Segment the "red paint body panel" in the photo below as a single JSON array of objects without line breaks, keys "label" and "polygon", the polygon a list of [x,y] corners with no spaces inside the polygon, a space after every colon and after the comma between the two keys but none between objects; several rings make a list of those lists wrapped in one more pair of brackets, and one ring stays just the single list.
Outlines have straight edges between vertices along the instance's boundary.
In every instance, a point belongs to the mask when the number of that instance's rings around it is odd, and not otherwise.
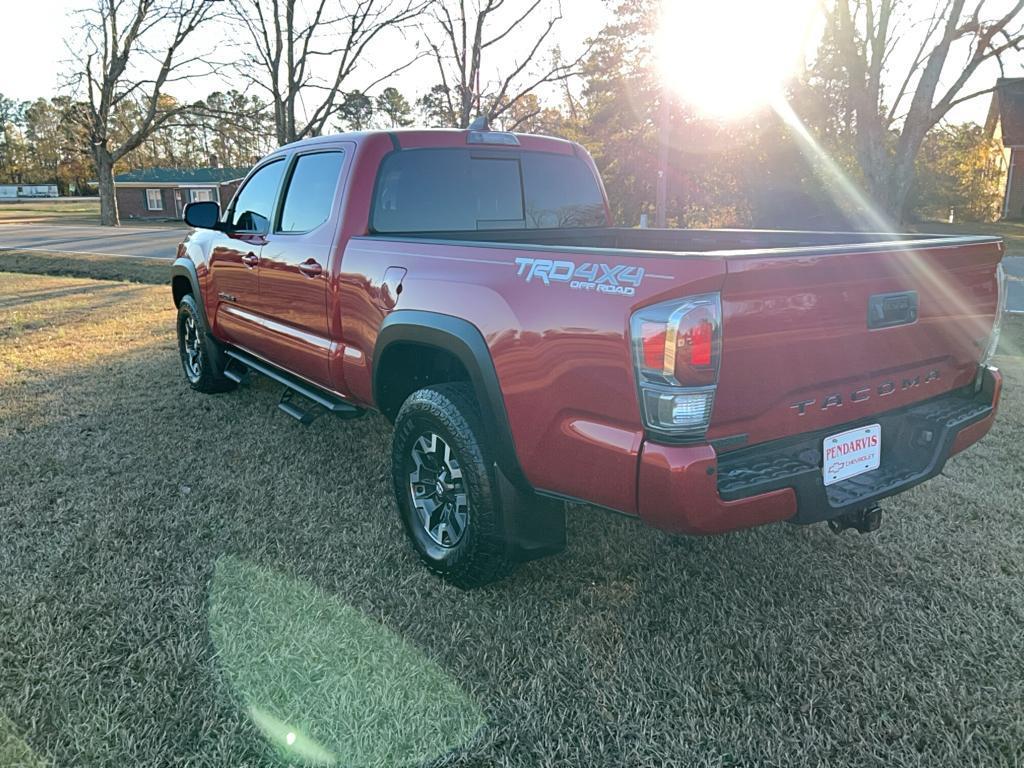
[{"label": "red paint body panel", "polygon": [[654,527],[673,532],[700,535],[720,533],[788,519],[797,512],[795,493],[789,488],[734,501],[723,501],[718,495],[715,473],[718,461],[715,452],[710,446],[670,446],[648,443],[644,447],[639,473],[639,512],[641,519]]},{"label": "red paint body panel", "polygon": [[[964,386],[971,381],[991,329],[997,300],[994,272],[1002,251],[996,242],[973,245],[901,251],[855,252],[797,258],[784,255],[729,258],[729,273],[722,294],[724,321],[720,380],[709,438],[713,439],[745,432],[751,445],[801,431],[811,431],[890,410]],[[868,331],[866,321],[868,298],[874,294],[912,290],[919,294],[919,315],[916,323]],[[904,388],[903,382],[918,377],[921,383]],[[934,370],[939,378],[924,382]],[[803,402],[802,411],[792,405]]]},{"label": "red paint body panel", "polygon": [[[719,451],[710,442],[729,437],[732,449],[813,431],[891,410],[962,387],[973,380],[996,307],[995,270],[1003,250],[996,240],[959,244],[937,239],[919,247],[814,246],[814,233],[789,233],[801,246],[744,248],[748,240],[784,236],[788,233],[652,231],[638,230],[553,231],[551,243],[379,236],[369,232],[373,192],[381,161],[397,149],[467,147],[466,131],[401,131],[324,137],[285,147],[272,154],[289,162],[303,152],[341,147],[346,155],[329,221],[310,234],[288,237],[272,233],[258,243],[208,231],[192,233],[182,247],[196,268],[214,335],[365,407],[374,407],[373,355],[382,324],[392,310],[419,310],[454,316],[475,326],[485,339],[497,377],[519,467],[533,488],[634,514],[657,527],[688,533],[715,533],[793,517],[797,497],[787,489],[730,502],[718,498],[715,473]],[[707,439],[691,445],[664,445],[647,440],[641,418],[629,336],[629,317],[640,307],[708,292],[722,294],[722,366]],[[600,263],[644,271],[632,295],[575,290],[568,284],[526,280],[517,258]],[[867,300],[874,294],[912,290],[918,293],[920,315],[914,324],[868,331]],[[600,182],[591,157],[569,141],[519,135],[520,147],[487,146],[486,152],[541,152],[579,156]],[[961,450],[989,430],[991,417],[961,432],[953,451]],[[250,248],[259,250],[259,270],[246,268],[239,259]],[[297,265],[312,259],[324,269],[315,278],[298,272]]]}]

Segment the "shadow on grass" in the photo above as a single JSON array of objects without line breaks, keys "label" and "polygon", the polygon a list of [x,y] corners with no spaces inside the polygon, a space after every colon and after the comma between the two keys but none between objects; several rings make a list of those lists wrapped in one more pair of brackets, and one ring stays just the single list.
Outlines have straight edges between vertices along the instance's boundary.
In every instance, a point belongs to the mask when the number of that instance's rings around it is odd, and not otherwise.
[{"label": "shadow on grass", "polygon": [[[391,497],[388,462],[389,426],[377,416],[347,423],[324,417],[305,429],[274,409],[275,388],[267,382],[214,398],[193,393],[183,383],[169,334],[142,352],[113,351],[79,370],[6,385],[8,438],[0,443],[0,499],[6,531],[0,542],[0,704],[37,751],[61,765],[248,764],[295,761],[361,765],[411,763],[469,744],[444,760],[451,765],[869,764],[882,753],[891,765],[997,763],[1016,754],[1023,735],[1019,719],[1020,645],[1014,619],[1021,614],[1021,489],[980,455],[899,500],[900,511],[877,537],[835,537],[822,530],[779,526],[711,539],[674,539],[630,521],[577,507],[569,512],[570,549],[558,557],[524,566],[508,581],[472,593],[458,591],[430,576],[407,551]],[[41,415],[32,403],[45,395],[55,404]]]},{"label": "shadow on grass", "polygon": [[49,253],[11,249],[0,249],[0,271],[29,274],[76,277],[103,280],[113,280],[153,284],[169,284],[171,278],[170,269],[172,258],[162,259],[93,255],[69,253]]},{"label": "shadow on grass", "polygon": [[[54,299],[64,299],[95,294],[102,294],[111,296],[115,302],[125,298],[139,289],[116,283],[90,283],[58,289],[20,292],[16,295],[0,298],[0,310],[7,310],[19,307],[48,301]],[[90,307],[91,310],[97,307]]]}]

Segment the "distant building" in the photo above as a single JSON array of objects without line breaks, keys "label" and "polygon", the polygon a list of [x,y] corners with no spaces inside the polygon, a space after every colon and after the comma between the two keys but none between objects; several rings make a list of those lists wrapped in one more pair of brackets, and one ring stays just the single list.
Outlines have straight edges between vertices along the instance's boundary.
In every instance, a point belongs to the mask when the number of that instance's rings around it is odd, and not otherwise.
[{"label": "distant building", "polygon": [[1005,175],[1005,188],[1002,212],[1002,219],[1024,219],[1024,78],[999,78],[996,84],[985,127],[987,135],[1001,142],[1003,148],[1000,171]]},{"label": "distant building", "polygon": [[31,198],[51,198],[59,196],[58,187],[54,184],[0,184],[0,200]]},{"label": "distant building", "polygon": [[115,175],[114,182],[119,214],[122,219],[182,219],[185,205],[191,202],[211,200],[226,206],[249,169],[245,168],[206,168],[189,170],[154,168]]}]

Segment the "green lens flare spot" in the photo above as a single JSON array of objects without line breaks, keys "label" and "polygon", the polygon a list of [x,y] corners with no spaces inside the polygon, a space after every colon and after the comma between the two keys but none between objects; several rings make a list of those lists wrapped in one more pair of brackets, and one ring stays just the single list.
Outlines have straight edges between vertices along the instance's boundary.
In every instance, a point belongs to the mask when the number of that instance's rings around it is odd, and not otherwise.
[{"label": "green lens flare spot", "polygon": [[309,765],[390,766],[421,764],[466,747],[486,723],[482,711],[441,666],[400,636],[337,598],[301,581],[262,569],[233,557],[222,557],[217,563],[210,594],[209,628],[220,668],[255,725],[283,760]]},{"label": "green lens flare spot", "polygon": [[49,763],[36,756],[28,745],[18,734],[15,725],[4,715],[0,713],[0,766],[17,766],[21,768],[46,768]]}]

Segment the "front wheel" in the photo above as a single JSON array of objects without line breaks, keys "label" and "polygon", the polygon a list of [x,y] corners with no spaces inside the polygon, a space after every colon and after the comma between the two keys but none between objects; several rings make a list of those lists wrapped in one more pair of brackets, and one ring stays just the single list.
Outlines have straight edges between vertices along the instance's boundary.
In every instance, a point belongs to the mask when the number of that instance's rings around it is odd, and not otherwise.
[{"label": "front wheel", "polygon": [[500,505],[476,402],[468,384],[454,383],[424,388],[411,395],[403,405],[396,420],[392,454],[393,485],[403,526],[414,550],[431,570],[460,587],[469,588],[486,584],[507,574],[513,565],[507,556],[500,518]]},{"label": "front wheel", "polygon": [[182,367],[190,386],[195,390],[206,393],[224,392],[234,388],[236,383],[223,376],[221,371],[216,368],[214,361],[221,358],[212,347],[216,344],[205,332],[195,300],[190,293],[181,298],[178,310],[177,325],[178,346]]}]

